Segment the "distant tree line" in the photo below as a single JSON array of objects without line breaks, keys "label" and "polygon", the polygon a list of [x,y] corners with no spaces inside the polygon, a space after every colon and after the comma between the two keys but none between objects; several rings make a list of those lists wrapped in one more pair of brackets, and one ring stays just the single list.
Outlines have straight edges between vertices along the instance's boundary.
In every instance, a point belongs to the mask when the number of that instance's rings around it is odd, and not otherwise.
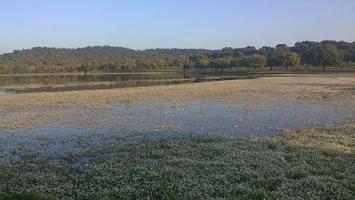
[{"label": "distant tree line", "polygon": [[276,67],[281,67],[287,70],[290,68],[298,69],[298,67],[320,67],[325,68],[329,66],[338,67],[355,65],[355,42],[351,43],[340,41],[327,41],[317,42],[305,41],[297,43],[291,48],[284,44],[280,44],[275,47],[263,47],[259,49],[254,47],[238,48],[226,48],[218,50],[194,49],[159,49],[135,50],[119,47],[101,46],[80,48],[74,49],[37,47],[25,50],[17,50],[11,53],[0,55],[0,73],[43,73],[66,72],[129,72],[143,70],[167,70],[176,69],[187,70],[191,69],[202,70],[210,69],[223,71],[236,67],[252,69],[267,67],[272,71]]}]

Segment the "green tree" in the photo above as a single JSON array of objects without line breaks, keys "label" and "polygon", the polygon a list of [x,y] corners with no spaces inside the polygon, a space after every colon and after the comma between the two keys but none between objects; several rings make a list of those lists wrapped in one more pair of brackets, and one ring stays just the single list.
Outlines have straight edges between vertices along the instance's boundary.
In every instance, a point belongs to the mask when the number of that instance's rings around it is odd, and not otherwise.
[{"label": "green tree", "polygon": [[253,68],[255,72],[256,70],[256,68],[260,68],[264,67],[267,63],[266,57],[262,55],[258,54],[253,54],[255,55],[247,56],[243,57],[240,62],[240,65],[243,67],[247,67],[248,69]]},{"label": "green tree", "polygon": [[318,48],[319,57],[319,61],[322,66],[323,66],[323,70],[325,70],[325,67],[328,66],[335,66],[340,64],[342,60],[342,56],[336,48],[335,46],[327,44],[325,44]]}]

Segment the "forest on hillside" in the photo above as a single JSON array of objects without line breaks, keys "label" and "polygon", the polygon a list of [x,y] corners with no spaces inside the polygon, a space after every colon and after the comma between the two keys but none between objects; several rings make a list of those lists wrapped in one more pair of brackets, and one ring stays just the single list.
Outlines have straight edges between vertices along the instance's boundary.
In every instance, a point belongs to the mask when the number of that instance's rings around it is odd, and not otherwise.
[{"label": "forest on hillside", "polygon": [[303,66],[316,66],[325,68],[329,66],[338,67],[355,65],[355,42],[331,41],[313,42],[311,41],[297,42],[294,46],[290,47],[284,44],[280,44],[275,47],[263,47],[258,49],[254,47],[236,48],[227,47],[219,50],[195,49],[158,49],[136,50],[121,47],[101,46],[89,47],[73,49],[61,48],[36,47],[31,49],[21,50],[16,50],[10,53],[0,55],[0,73],[45,73],[68,72],[130,72],[137,71],[182,69],[180,70],[197,69],[203,70],[205,69],[224,70],[236,67],[253,68],[253,69],[267,67],[271,70],[275,67],[283,67],[288,70],[290,68],[297,68]]}]

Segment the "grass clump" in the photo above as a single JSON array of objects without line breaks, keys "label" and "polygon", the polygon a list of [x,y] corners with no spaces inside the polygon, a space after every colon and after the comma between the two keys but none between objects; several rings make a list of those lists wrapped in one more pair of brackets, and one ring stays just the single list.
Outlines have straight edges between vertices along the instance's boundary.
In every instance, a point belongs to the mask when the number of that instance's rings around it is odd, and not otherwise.
[{"label": "grass clump", "polygon": [[29,193],[23,192],[25,193],[0,193],[0,200],[42,200],[51,199],[48,197],[42,197],[41,195],[34,193]]},{"label": "grass clump", "polygon": [[[62,158],[47,160],[36,158],[18,161],[9,161],[1,158],[0,191],[4,192],[0,199],[15,193],[33,192],[42,196],[37,198],[74,199],[252,199],[256,200],[267,199],[355,199],[355,122],[346,125],[329,127],[321,129],[312,129],[291,131],[276,137],[245,140],[239,140],[219,138],[202,138],[198,137],[157,142],[147,142],[110,148],[97,149],[76,155],[72,154]],[[84,166],[78,166],[75,162],[84,156],[88,156],[92,158],[89,164]]]}]

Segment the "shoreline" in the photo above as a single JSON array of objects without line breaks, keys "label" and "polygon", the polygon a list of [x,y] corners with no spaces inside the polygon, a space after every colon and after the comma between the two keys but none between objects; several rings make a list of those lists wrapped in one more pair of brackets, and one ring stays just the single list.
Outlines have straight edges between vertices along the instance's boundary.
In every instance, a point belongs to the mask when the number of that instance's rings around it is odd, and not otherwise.
[{"label": "shoreline", "polygon": [[96,72],[84,73],[78,72],[70,73],[72,72],[56,73],[33,73],[15,74],[0,74],[0,77],[11,76],[53,76],[76,76],[81,75],[79,76],[90,75],[128,75],[132,74],[133,75],[137,74],[138,75],[143,74],[141,75],[148,74],[164,74],[177,73],[177,71],[154,71],[150,72],[148,71],[145,71],[141,72],[119,72],[115,73],[101,72]]}]

